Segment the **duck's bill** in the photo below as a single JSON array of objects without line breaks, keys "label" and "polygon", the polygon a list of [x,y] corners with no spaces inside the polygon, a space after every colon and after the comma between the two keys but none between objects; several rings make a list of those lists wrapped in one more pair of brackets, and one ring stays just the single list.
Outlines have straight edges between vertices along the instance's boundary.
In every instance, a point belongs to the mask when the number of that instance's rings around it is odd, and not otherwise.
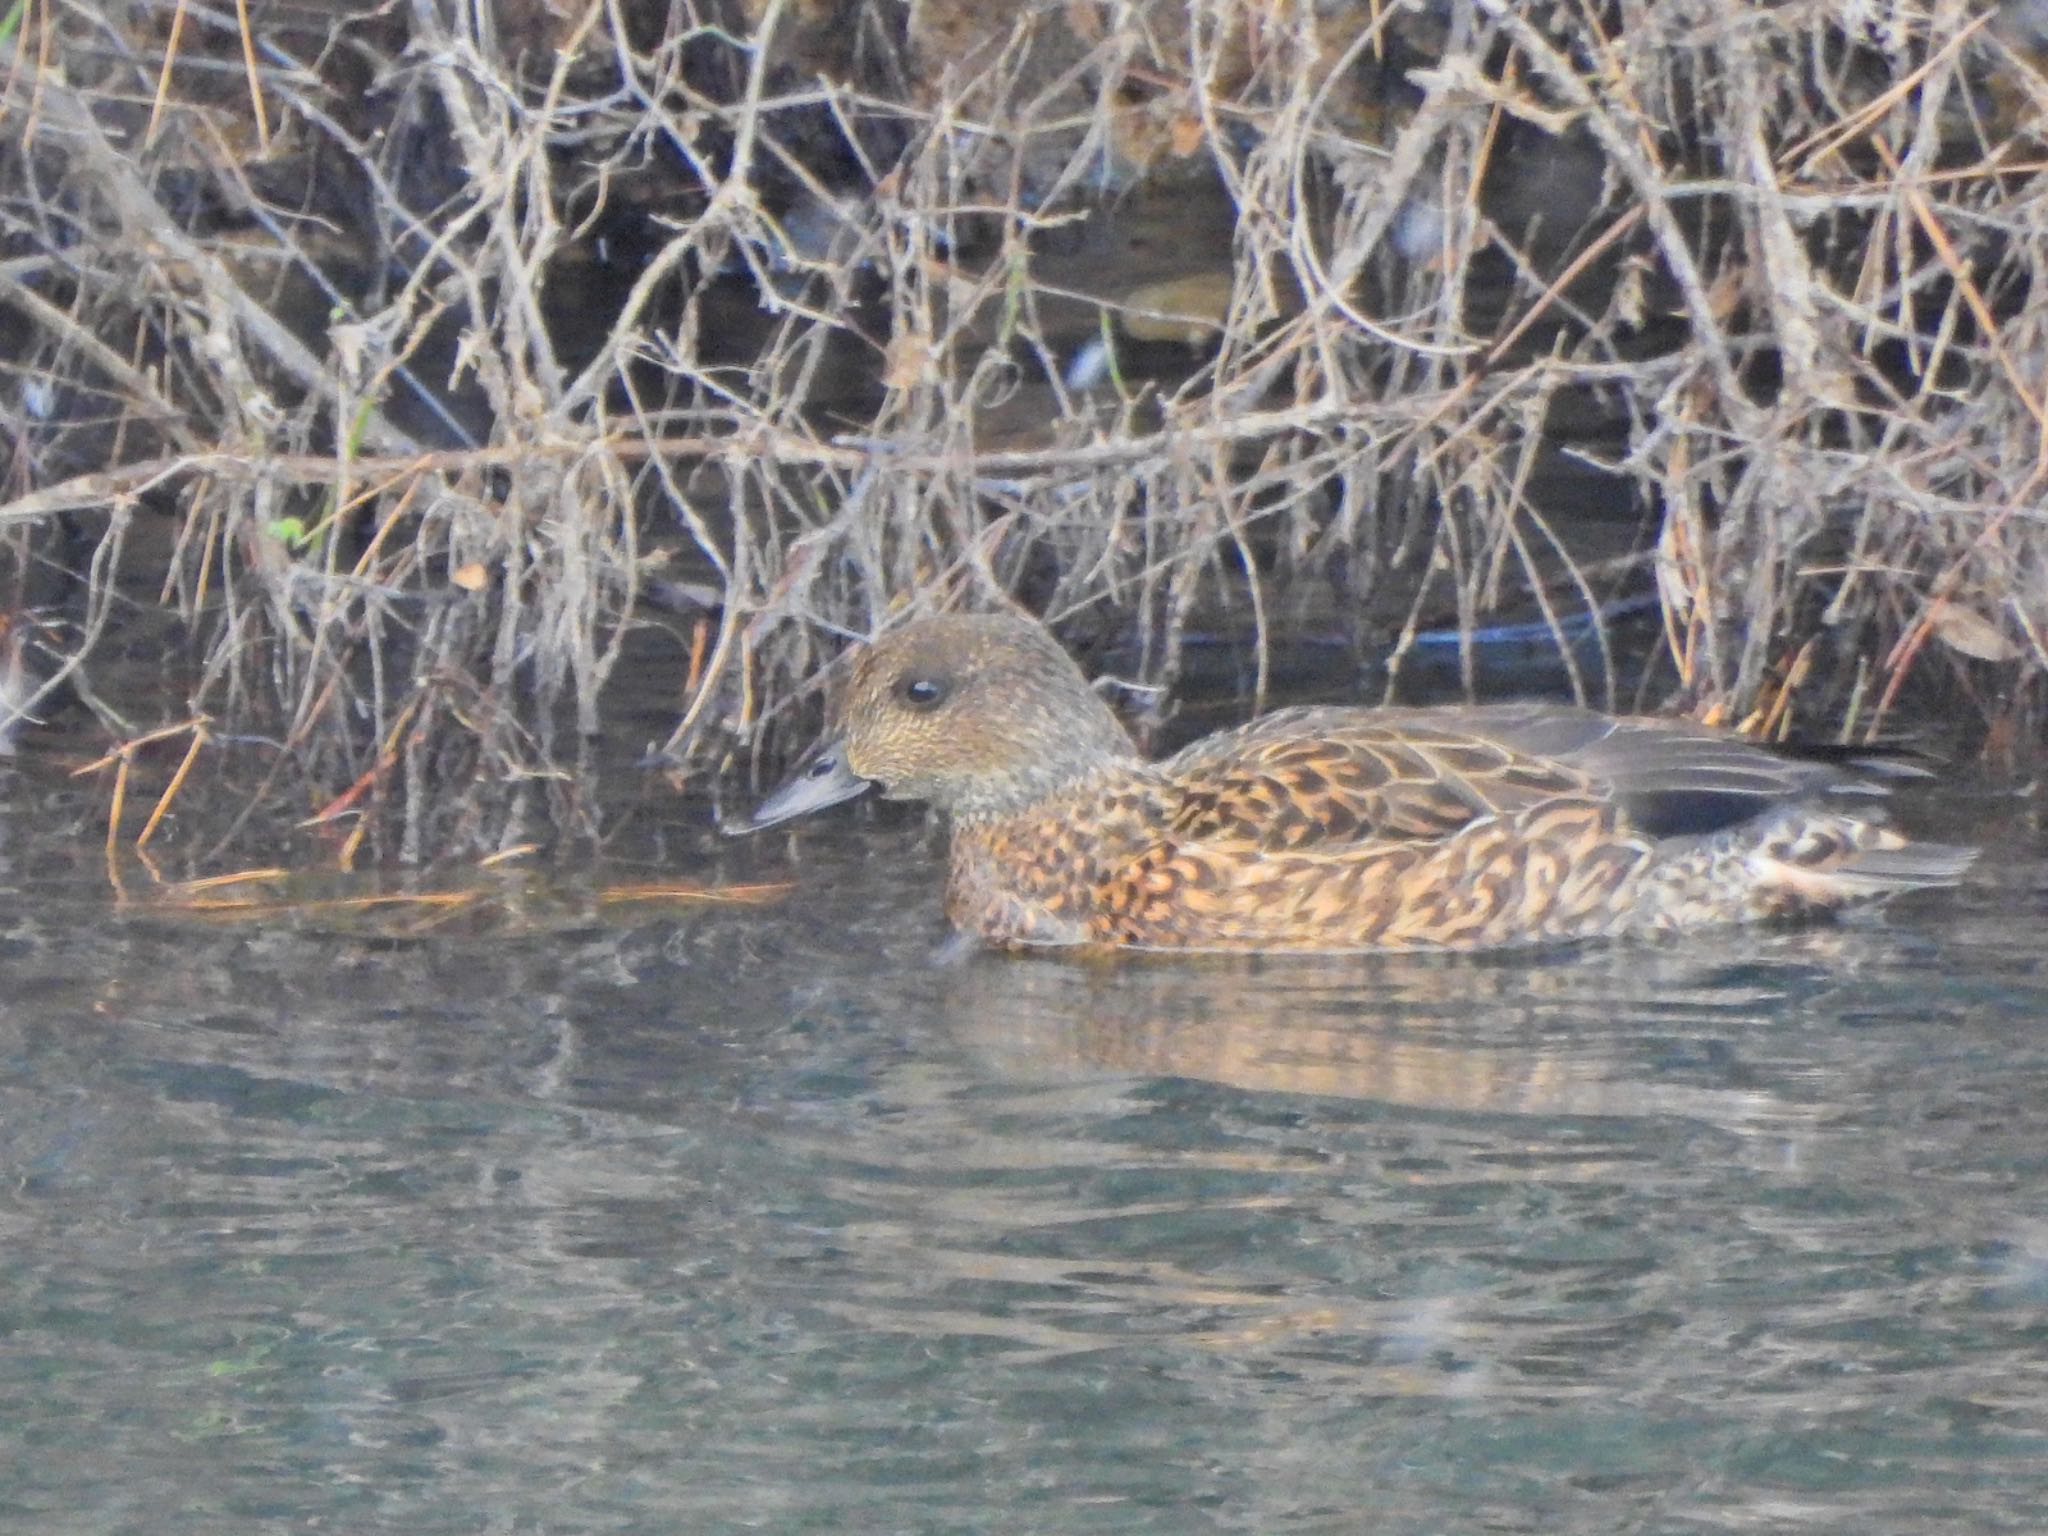
[{"label": "duck's bill", "polygon": [[736,834],[761,830],[855,798],[871,787],[871,781],[856,775],[846,764],[840,743],[828,739],[811,750],[797,765],[787,780],[760,803],[750,817],[726,824],[724,830]]}]

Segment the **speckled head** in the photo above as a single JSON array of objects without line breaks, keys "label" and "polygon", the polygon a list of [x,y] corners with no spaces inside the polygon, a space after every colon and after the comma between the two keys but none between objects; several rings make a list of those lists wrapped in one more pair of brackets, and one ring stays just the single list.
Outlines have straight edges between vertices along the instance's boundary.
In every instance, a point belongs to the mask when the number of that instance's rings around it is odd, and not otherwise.
[{"label": "speckled head", "polygon": [[1131,738],[1064,650],[1033,620],[1003,615],[953,615],[914,622],[877,640],[858,657],[830,730],[784,786],[762,803],[747,826],[765,827],[852,797],[873,784],[888,798],[925,800],[960,818],[999,816],[1022,810],[1105,769],[1138,761]]}]

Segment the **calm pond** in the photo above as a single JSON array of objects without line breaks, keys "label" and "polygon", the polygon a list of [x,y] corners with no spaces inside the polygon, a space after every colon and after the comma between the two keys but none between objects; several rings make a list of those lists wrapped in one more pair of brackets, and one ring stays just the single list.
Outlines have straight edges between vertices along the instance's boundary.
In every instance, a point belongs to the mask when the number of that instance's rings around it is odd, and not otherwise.
[{"label": "calm pond", "polygon": [[916,816],[845,812],[788,837],[719,841],[700,807],[668,806],[587,880],[795,877],[781,905],[633,911],[537,931],[386,938],[315,919],[214,924],[113,908],[92,797],[31,759],[0,795],[0,1447],[0,1526],[52,1532],[1197,1532],[2038,1531],[2048,1494],[2048,869],[2030,802],[1960,790],[1906,819],[1991,850],[1969,886],[1835,927],[1501,958],[1086,963],[940,953],[936,841]]}]

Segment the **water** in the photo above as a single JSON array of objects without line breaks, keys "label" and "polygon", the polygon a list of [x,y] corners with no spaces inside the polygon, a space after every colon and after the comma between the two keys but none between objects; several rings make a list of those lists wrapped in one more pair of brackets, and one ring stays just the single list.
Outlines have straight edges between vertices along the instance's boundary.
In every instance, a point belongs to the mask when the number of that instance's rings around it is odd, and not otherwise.
[{"label": "water", "polygon": [[1985,798],[1950,817],[1994,848],[1969,890],[1902,901],[1884,921],[1505,959],[1082,962],[937,956],[936,846],[915,820],[847,815],[786,839],[720,846],[679,806],[663,831],[674,871],[799,880],[780,907],[625,912],[533,930],[390,937],[309,917],[211,923],[110,907],[89,818],[29,768],[0,812],[0,1528],[42,1532],[1377,1532],[2037,1531],[2048,1494],[2048,1017],[2040,835],[2016,807]]}]

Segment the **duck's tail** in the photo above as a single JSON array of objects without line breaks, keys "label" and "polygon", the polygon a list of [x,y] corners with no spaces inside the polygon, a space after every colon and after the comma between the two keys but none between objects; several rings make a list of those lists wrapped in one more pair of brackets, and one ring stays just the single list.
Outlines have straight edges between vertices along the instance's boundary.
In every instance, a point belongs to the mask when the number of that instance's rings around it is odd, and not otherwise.
[{"label": "duck's tail", "polygon": [[1865,850],[1854,855],[1830,872],[1832,880],[1850,897],[1877,896],[1914,889],[1958,886],[1979,855],[1979,850],[1967,846],[1935,843],[1908,843],[1898,848]]},{"label": "duck's tail", "polygon": [[1829,908],[1868,901],[1915,889],[1950,887],[1959,884],[1978,856],[1978,849],[1958,845],[1910,842],[1895,830],[1852,818],[1829,818],[1825,824],[1804,826],[1798,836],[1782,842],[1775,840],[1760,851],[1759,884],[1767,894],[1798,906]]}]

